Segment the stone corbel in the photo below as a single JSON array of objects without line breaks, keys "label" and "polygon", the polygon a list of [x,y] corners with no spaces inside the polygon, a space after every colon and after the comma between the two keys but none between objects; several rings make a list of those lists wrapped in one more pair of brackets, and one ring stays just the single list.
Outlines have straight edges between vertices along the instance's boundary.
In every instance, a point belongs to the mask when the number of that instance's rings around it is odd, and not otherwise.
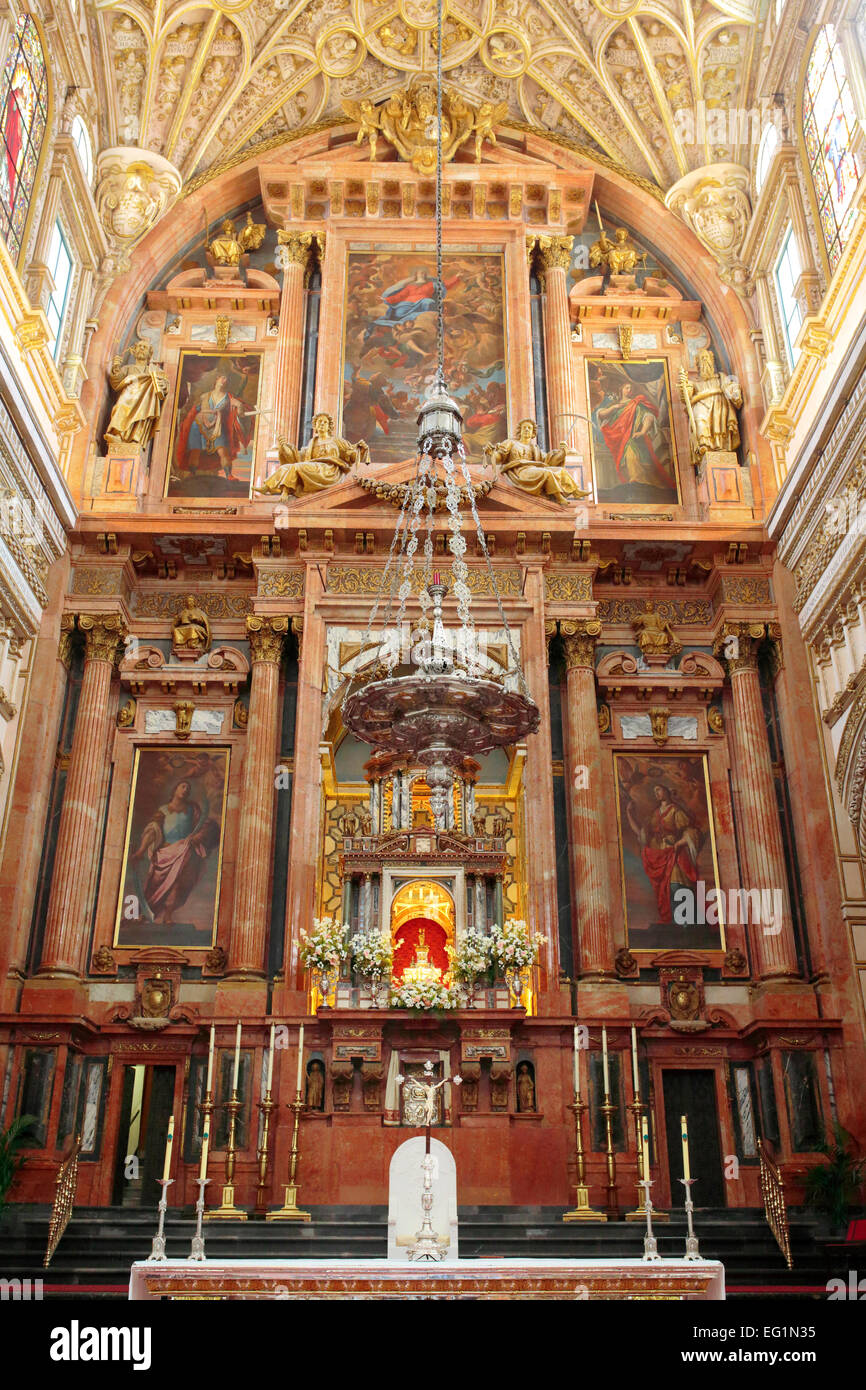
[{"label": "stone corbel", "polygon": [[473,1112],[477,1110],[478,1104],[478,1093],[481,1068],[479,1062],[464,1062],[460,1065],[460,1072],[462,1079],[462,1085],[460,1089],[460,1109],[464,1112]]},{"label": "stone corbel", "polygon": [[491,1111],[506,1111],[509,1107],[509,1101],[510,1083],[513,1072],[513,1067],[510,1061],[505,1062],[495,1060],[491,1063],[490,1078],[490,1105]]},{"label": "stone corbel", "polygon": [[381,1064],[364,1061],[361,1068],[363,1083],[364,1107],[366,1111],[376,1112],[382,1109],[381,1096],[381,1084],[384,1077],[384,1068]]},{"label": "stone corbel", "polygon": [[334,1059],[331,1064],[332,1094],[334,1111],[349,1111],[351,1104],[352,1085],[354,1073],[354,1062],[350,1059]]}]

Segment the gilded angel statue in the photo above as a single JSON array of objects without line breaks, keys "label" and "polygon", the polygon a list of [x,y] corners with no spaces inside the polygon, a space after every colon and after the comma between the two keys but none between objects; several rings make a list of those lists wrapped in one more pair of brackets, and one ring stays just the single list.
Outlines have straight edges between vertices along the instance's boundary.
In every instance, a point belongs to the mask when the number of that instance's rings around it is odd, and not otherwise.
[{"label": "gilded angel statue", "polygon": [[475,137],[475,162],[480,164],[482,145],[486,139],[493,145],[497,144],[494,127],[503,120],[507,112],[508,102],[493,103],[486,101],[479,106],[476,116],[474,129]]},{"label": "gilded angel statue", "polygon": [[375,161],[379,128],[379,115],[372,101],[366,98],[358,102],[352,99],[343,99],[342,104],[343,110],[353,120],[357,122],[359,127],[356,139],[356,144],[361,145],[365,138],[369,140],[371,161]]}]

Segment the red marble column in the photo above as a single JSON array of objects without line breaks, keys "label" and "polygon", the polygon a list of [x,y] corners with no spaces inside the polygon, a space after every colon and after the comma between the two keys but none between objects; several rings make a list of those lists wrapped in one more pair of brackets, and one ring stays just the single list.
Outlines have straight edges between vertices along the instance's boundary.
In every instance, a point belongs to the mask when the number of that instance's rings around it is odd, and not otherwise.
[{"label": "red marble column", "polygon": [[595,647],[602,628],[598,619],[580,619],[560,622],[567,669],[566,712],[567,740],[567,773],[569,781],[573,910],[577,929],[577,956],[581,978],[611,973],[614,965],[613,929],[609,893],[606,832],[602,788],[603,773],[598,724],[595,679]]},{"label": "red marble column", "polygon": [[572,450],[576,447],[574,429],[579,411],[574,375],[571,346],[571,324],[567,286],[567,274],[570,266],[573,237],[569,236],[539,237],[538,248],[539,259],[544,272],[545,294],[545,348],[548,407],[550,427],[550,447],[556,447],[564,440]]},{"label": "red marble column", "polygon": [[291,823],[290,829],[284,964],[286,1007],[296,1006],[302,999],[304,972],[299,956],[299,934],[301,929],[310,930],[316,902],[319,845],[321,826],[321,766],[319,758],[322,711],[322,681],[326,657],[326,623],[317,609],[324,588],[319,565],[310,562],[305,570],[305,607],[302,624],[292,623],[302,634],[299,662]]},{"label": "red marble column", "polygon": [[309,232],[279,230],[278,235],[278,262],[283,270],[283,284],[274,372],[273,413],[274,440],[281,436],[294,444],[297,440],[300,416],[305,317],[304,290],[306,272],[318,234]]},{"label": "red marble column", "polygon": [[86,635],[85,661],[59,829],[39,974],[75,978],[82,972],[95,890],[106,771],[112,734],[111,687],[113,672],[125,631],[120,614],[80,614],[77,627]]},{"label": "red marble column", "polygon": [[246,619],[251,651],[252,670],[243,785],[239,814],[232,930],[229,953],[229,976],[264,977],[269,913],[274,818],[275,774],[279,750],[279,674],[284,640],[289,621],[287,617],[267,618],[255,615]]},{"label": "red marble column", "polygon": [[526,569],[524,597],[532,604],[532,614],[522,629],[522,659],[529,690],[539,709],[540,719],[538,732],[527,739],[527,762],[525,772],[525,812],[528,831],[527,880],[534,927],[545,939],[546,949],[541,962],[546,975],[541,984],[549,990],[556,988],[559,968],[558,919],[556,888],[556,852],[552,784],[552,761],[548,675],[548,638],[544,615],[545,592],[543,568],[539,565],[528,565]]},{"label": "red marble column", "polygon": [[798,967],[787,884],[786,866],[757,663],[757,650],[765,631],[764,624],[726,623],[717,644],[718,655],[726,657],[732,693],[739,800],[743,823],[740,838],[747,881],[741,886],[747,890],[781,890],[783,906],[781,931],[770,934],[762,922],[749,925],[748,932],[757,974],[762,978],[797,976]]}]

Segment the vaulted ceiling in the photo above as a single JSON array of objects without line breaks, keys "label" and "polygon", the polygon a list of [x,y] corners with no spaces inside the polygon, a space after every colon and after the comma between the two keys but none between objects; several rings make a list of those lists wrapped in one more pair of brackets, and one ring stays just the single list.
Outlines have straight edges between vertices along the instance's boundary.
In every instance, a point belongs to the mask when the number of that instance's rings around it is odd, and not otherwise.
[{"label": "vaulted ceiling", "polygon": [[[251,146],[341,115],[344,98],[380,100],[418,73],[435,69],[436,0],[97,0],[88,13],[91,42],[99,55],[101,144],[138,146],[165,156],[187,180]],[[757,49],[759,0],[494,0],[443,0],[445,81],[472,101],[508,101],[508,120],[566,135],[665,190],[690,170],[715,161],[748,162],[744,142],[752,132],[721,126],[711,115],[749,106]],[[693,115],[701,104],[707,119]]]}]

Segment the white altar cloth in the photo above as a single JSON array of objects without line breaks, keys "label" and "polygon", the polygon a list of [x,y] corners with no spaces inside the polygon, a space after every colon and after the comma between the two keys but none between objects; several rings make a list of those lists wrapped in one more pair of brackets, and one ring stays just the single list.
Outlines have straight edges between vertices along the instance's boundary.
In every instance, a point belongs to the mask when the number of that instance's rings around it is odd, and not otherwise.
[{"label": "white altar cloth", "polygon": [[141,1261],[131,1265],[129,1300],[189,1299],[302,1300],[439,1299],[674,1300],[725,1300],[724,1266],[716,1261],[673,1259],[650,1262],[639,1260],[498,1259],[462,1259],[446,1264],[375,1260],[244,1260],[240,1259]]}]

